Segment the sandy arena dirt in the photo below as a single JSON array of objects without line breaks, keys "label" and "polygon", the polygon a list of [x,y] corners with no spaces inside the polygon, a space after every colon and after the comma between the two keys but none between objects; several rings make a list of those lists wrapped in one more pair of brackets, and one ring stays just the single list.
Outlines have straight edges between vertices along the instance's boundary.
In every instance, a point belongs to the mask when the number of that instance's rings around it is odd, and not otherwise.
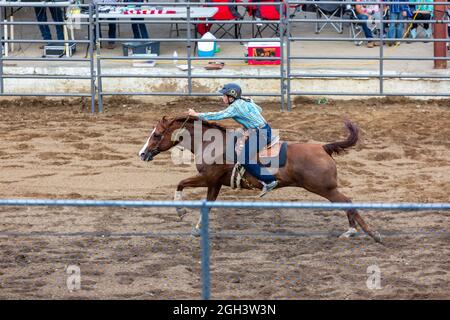
[{"label": "sandy arena dirt", "polygon": [[[450,298],[450,212],[362,211],[362,216],[371,227],[380,231],[384,237],[384,246],[365,236],[344,240],[336,237],[348,227],[346,215],[341,211],[303,210],[213,210],[211,215],[212,241],[212,299],[413,299]],[[193,210],[181,223],[173,209],[0,207],[0,298],[115,299],[200,299],[200,240],[185,236],[169,236],[158,238],[143,235],[148,232],[189,233],[199,214]],[[158,106],[126,99],[117,98],[106,102],[107,108],[103,115],[90,115],[88,101],[25,99],[0,101],[0,198],[149,199],[172,200],[177,182],[196,173],[193,165],[172,166],[169,154],[160,154],[151,164],[140,161],[137,154],[147,137],[150,129],[162,115],[179,115],[190,107],[202,112],[222,108],[217,100],[187,99]],[[316,104],[314,100],[298,99],[292,113],[280,113],[276,103],[262,103],[264,114],[274,128],[279,128],[283,139],[307,142],[332,142],[346,137],[343,121],[347,117],[359,125],[362,131],[360,143],[344,155],[336,156],[341,191],[355,201],[419,202],[450,202],[450,101],[411,101],[403,99],[332,101],[324,105]],[[318,201],[324,200],[302,189],[286,188],[271,192],[265,200]],[[77,264],[81,271],[81,290],[68,291],[66,267]],[[225,187],[218,199],[254,201],[256,193],[251,191],[234,191]],[[372,290],[367,287],[367,268],[374,265],[381,270],[381,289]],[[185,199],[203,199],[206,189],[187,189],[184,193]],[[303,237],[248,236],[260,232],[272,234],[314,233]],[[231,237],[225,233],[244,233],[244,236]]]}]

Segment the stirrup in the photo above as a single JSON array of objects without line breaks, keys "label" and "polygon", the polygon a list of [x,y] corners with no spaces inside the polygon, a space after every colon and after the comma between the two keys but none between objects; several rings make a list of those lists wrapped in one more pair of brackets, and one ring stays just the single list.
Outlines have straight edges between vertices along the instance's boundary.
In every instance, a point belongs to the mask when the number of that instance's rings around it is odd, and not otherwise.
[{"label": "stirrup", "polygon": [[264,196],[269,192],[276,188],[278,184],[278,181],[276,180],[268,184],[263,183],[263,187],[262,191],[259,195],[259,197],[263,197]]}]

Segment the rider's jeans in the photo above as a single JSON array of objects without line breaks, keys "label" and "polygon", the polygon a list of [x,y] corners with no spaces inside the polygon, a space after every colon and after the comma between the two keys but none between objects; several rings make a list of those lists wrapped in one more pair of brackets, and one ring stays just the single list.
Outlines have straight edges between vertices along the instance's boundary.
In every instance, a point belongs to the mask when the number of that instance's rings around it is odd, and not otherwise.
[{"label": "rider's jeans", "polygon": [[252,129],[248,129],[249,136],[244,145],[244,150],[240,153],[238,161],[244,166],[249,173],[259,180],[268,183],[275,181],[277,179],[264,167],[257,163],[256,157],[257,153],[270,143],[272,140],[272,134],[270,126],[267,124],[261,128]]}]

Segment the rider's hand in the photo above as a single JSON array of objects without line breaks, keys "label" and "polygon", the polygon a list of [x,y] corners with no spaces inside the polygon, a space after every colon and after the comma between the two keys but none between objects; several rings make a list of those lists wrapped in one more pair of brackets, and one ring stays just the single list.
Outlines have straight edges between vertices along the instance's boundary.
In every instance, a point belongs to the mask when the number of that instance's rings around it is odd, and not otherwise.
[{"label": "rider's hand", "polygon": [[198,116],[198,113],[196,112],[192,109],[188,109],[188,115],[191,116]]}]

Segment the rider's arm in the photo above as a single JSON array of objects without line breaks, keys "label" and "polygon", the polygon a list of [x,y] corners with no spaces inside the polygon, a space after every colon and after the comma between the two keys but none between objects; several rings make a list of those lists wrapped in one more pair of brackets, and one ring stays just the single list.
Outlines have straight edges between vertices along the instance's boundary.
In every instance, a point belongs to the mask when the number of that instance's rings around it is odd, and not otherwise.
[{"label": "rider's arm", "polygon": [[201,120],[206,120],[208,121],[213,120],[211,121],[226,119],[231,118],[237,115],[236,109],[234,105],[230,105],[228,108],[218,112],[199,113],[198,116]]}]

